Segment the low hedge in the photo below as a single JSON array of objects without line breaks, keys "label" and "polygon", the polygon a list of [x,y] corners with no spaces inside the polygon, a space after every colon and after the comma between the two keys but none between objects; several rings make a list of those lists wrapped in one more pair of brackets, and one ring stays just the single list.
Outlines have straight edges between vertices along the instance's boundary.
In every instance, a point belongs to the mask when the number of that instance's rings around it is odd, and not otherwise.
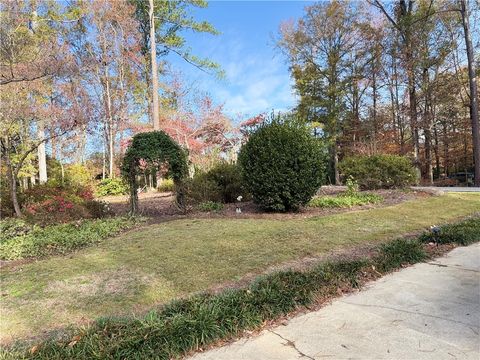
[{"label": "low hedge", "polygon": [[[267,320],[271,320],[286,314],[300,307],[311,305],[317,295],[328,296],[336,296],[338,288],[347,286],[356,287],[361,283],[362,277],[367,269],[375,269],[382,274],[408,264],[413,264],[427,258],[427,254],[418,239],[399,239],[378,248],[375,255],[369,258],[324,263],[303,271],[287,270],[261,276],[246,288],[227,290],[219,294],[201,294],[175,301],[165,306],[151,311],[145,316],[133,318],[112,318],[100,319],[86,328],[77,330],[61,339],[49,339],[28,349],[20,343],[3,351],[2,357],[16,359],[77,359],[81,358],[110,359],[134,358],[139,359],[171,359],[213,343],[218,340],[241,335],[243,331],[260,327]],[[451,227],[449,231],[461,233],[472,226],[479,226],[480,218],[476,218]]]},{"label": "low hedge", "polygon": [[100,242],[103,239],[115,235],[122,230],[133,227],[139,220],[134,218],[120,217],[113,218],[90,220],[83,220],[72,223],[47,226],[43,228],[35,225],[31,225],[21,220],[15,219],[8,219],[0,221],[0,260],[12,260],[47,256],[57,254],[64,254],[80,248]]}]

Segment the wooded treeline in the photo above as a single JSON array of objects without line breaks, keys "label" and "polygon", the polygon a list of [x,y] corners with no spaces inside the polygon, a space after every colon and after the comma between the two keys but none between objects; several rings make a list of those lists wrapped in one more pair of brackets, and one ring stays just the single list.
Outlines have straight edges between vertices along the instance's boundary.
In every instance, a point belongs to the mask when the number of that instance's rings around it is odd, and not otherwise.
[{"label": "wooded treeline", "polygon": [[[476,143],[477,167],[480,162],[480,138],[478,127],[478,109],[475,116],[475,103],[472,98],[475,63],[479,62],[478,4],[464,0],[439,1],[427,0],[403,0],[391,2],[369,0],[368,2],[340,1],[321,2],[306,8],[304,16],[298,20],[283,23],[280,29],[279,47],[288,58],[299,101],[296,112],[313,123],[330,141],[331,181],[339,183],[338,160],[349,155],[387,153],[406,155],[411,158],[423,183],[431,183],[457,172],[474,173],[474,140]],[[466,48],[468,41],[473,56],[468,60]]]},{"label": "wooded treeline", "polygon": [[[73,0],[66,2],[43,0],[9,0],[0,3],[0,128],[2,191],[8,191],[14,199],[19,187],[23,189],[48,180],[47,164],[55,160],[62,168],[66,164],[89,164],[99,178],[116,177],[123,150],[134,133],[161,128],[189,151],[190,159],[195,166],[207,168],[220,158],[234,159],[241,143],[242,127],[226,115],[221,104],[215,104],[209,96],[189,87],[167,60],[169,54],[175,54],[194,66],[216,75],[220,74],[218,65],[208,59],[201,59],[191,53],[185,39],[185,32],[190,31],[210,36],[218,33],[211,24],[192,18],[193,9],[207,7],[205,0]],[[478,113],[475,109],[475,71],[478,77],[478,5],[468,0],[401,0],[389,3],[370,0],[366,2],[350,1],[328,1],[306,7],[303,18],[281,24],[278,46],[287,56],[299,101],[294,111],[311,123],[317,134],[326,138],[329,144],[331,163],[331,183],[339,183],[338,161],[350,155],[384,153],[403,154],[411,158],[424,182],[429,183],[457,172],[473,173],[475,153],[480,167],[480,138],[478,134]],[[264,118],[258,115],[242,124],[246,126]],[[470,56],[466,49],[470,41]]]},{"label": "wooded treeline", "polygon": [[[33,0],[13,0],[0,3],[0,104],[2,167],[2,191],[9,191],[14,198],[18,187],[25,188],[48,181],[47,163],[54,161],[62,166],[67,163],[89,164],[96,175],[102,178],[117,176],[121,156],[132,135],[137,132],[161,128],[167,132],[180,144],[188,149],[193,159],[206,163],[210,155],[232,148],[232,137],[228,135],[232,127],[220,104],[216,104],[206,95],[189,88],[167,61],[167,55],[173,54],[214,76],[219,74],[218,65],[208,59],[202,59],[191,53],[184,37],[187,31],[214,35],[218,32],[207,22],[195,20],[192,16],[193,8],[206,8],[207,3],[202,0],[169,1],[161,0],[75,0],[64,2]],[[159,118],[153,127],[153,93],[159,97],[156,114]],[[160,76],[161,82],[152,80]]]}]

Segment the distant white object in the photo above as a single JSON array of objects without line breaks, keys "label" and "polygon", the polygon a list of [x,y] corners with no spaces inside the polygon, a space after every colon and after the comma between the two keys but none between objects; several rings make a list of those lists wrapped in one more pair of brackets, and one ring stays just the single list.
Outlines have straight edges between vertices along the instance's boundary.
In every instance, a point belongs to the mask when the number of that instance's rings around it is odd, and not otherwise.
[{"label": "distant white object", "polygon": [[[243,211],[241,209],[238,205],[236,208],[236,213],[239,214]],[[237,201],[240,202],[242,202],[240,201],[244,198],[241,195],[237,197]]]}]

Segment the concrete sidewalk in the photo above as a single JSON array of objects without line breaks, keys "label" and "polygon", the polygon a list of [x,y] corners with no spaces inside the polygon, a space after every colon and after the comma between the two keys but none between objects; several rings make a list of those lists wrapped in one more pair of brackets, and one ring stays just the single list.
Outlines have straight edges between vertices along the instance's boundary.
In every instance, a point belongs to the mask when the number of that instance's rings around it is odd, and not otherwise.
[{"label": "concrete sidewalk", "polygon": [[419,264],[384,277],[358,293],[340,298],[322,309],[291,319],[286,325],[263,331],[259,336],[240,340],[232,344],[193,356],[193,360],[236,360],[244,359],[275,360],[298,359],[467,359],[480,360],[480,243],[467,247],[457,248],[446,256],[433,262]]},{"label": "concrete sidewalk", "polygon": [[411,189],[420,191],[441,192],[480,192],[480,187],[443,187],[423,186],[414,186],[416,187],[411,187]]}]

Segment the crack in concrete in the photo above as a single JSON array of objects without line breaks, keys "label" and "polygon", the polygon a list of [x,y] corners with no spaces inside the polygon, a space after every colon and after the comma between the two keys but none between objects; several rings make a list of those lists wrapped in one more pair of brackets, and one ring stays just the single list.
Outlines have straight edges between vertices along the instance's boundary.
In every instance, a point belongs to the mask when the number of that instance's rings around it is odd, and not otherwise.
[{"label": "crack in concrete", "polygon": [[460,321],[442,317],[428,314],[420,312],[415,312],[397,308],[387,306],[379,305],[367,304],[353,303],[345,301],[339,300],[339,302],[343,302],[343,303],[356,306],[367,307],[373,307],[396,311],[410,314],[423,316],[442,320],[446,321],[460,324],[470,328],[470,330],[472,326],[475,327],[475,325],[470,324]]},{"label": "crack in concrete", "polygon": [[297,348],[295,342],[292,341],[284,337],[278,333],[272,330],[267,330],[270,332],[276,335],[286,342],[286,343],[282,345],[287,346],[289,346],[296,350],[301,356],[312,360],[316,360],[314,358],[304,353]]},{"label": "crack in concrete", "polygon": [[447,265],[439,263],[433,262],[427,262],[426,264],[440,267],[444,267],[456,269],[466,271],[477,273],[480,273],[480,271],[478,270],[461,267],[460,265]]}]

